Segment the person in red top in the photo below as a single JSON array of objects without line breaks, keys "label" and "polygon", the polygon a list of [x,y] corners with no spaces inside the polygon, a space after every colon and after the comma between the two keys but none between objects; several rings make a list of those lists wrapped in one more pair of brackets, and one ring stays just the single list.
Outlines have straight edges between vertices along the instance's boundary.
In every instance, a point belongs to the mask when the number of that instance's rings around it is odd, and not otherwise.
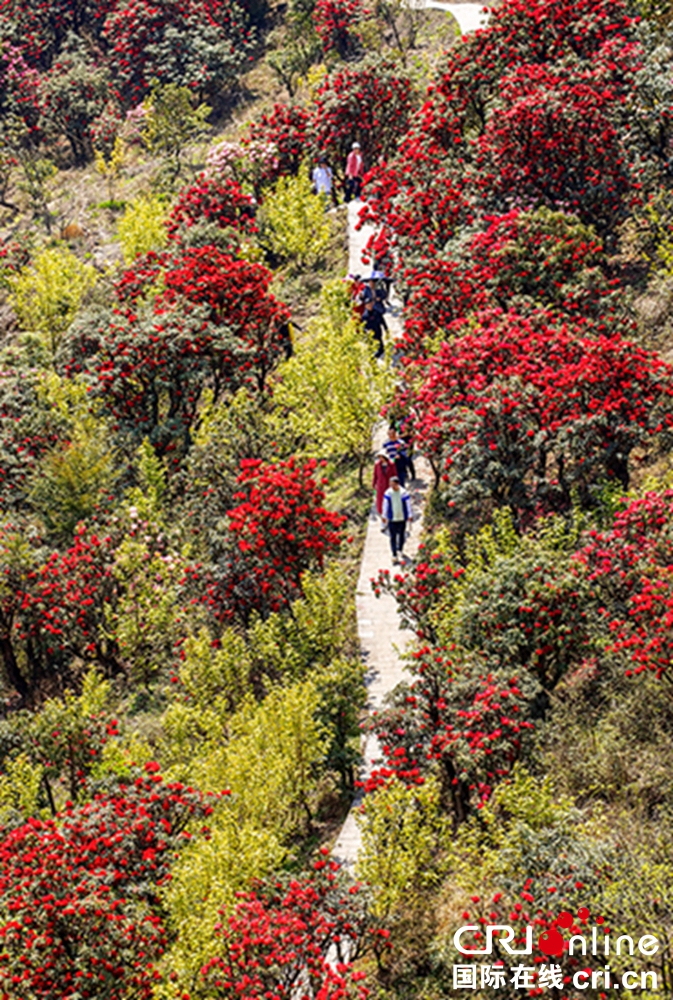
[{"label": "person in red top", "polygon": [[347,158],[346,167],[345,193],[347,202],[353,198],[359,199],[361,191],[363,170],[363,160],[361,155],[359,142],[354,142]]},{"label": "person in red top", "polygon": [[390,484],[390,477],[396,474],[396,468],[394,462],[390,461],[386,452],[382,450],[377,456],[374,464],[373,477],[373,487],[375,490],[375,501],[377,513],[382,517],[384,495]]}]

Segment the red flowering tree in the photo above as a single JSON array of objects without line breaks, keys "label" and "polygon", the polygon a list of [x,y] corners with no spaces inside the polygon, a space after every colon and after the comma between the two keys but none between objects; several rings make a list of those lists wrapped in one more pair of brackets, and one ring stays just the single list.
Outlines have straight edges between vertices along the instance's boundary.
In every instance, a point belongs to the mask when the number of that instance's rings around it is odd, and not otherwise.
[{"label": "red flowering tree", "polygon": [[83,43],[72,37],[47,72],[41,74],[38,92],[40,115],[40,126],[48,139],[65,138],[70,146],[73,162],[78,166],[93,158],[94,139],[101,120],[118,106],[107,68],[102,60],[94,61],[87,51]]},{"label": "red flowering tree", "polygon": [[435,761],[439,763],[444,802],[458,823],[464,821],[472,810],[487,801],[496,785],[510,774],[514,763],[520,758],[525,734],[534,728],[530,718],[530,704],[516,677],[477,672],[451,661],[443,650],[425,645],[413,653],[413,681],[389,710],[376,715],[371,724],[380,741],[385,764],[375,769],[365,783],[365,791],[370,792],[392,780],[401,780],[408,786],[421,783]]},{"label": "red flowering tree", "polygon": [[558,505],[566,507],[575,488],[582,503],[590,503],[591,488],[603,478],[628,486],[630,454],[638,444],[646,445],[673,422],[671,371],[657,356],[621,339],[617,331],[607,331],[591,339],[541,313],[527,320],[512,313],[489,312],[468,326],[459,322],[448,328],[452,339],[443,344],[435,357],[408,367],[410,385],[405,402],[414,415],[415,437],[442,473],[444,497],[450,506],[481,503],[486,499],[528,515]]},{"label": "red flowering tree", "polygon": [[[187,449],[204,386],[212,389],[215,400],[245,384],[262,393],[271,370],[283,355],[286,341],[284,328],[290,313],[269,291],[272,274],[265,267],[232,257],[211,246],[184,250],[174,257],[149,255],[131,268],[117,283],[117,292],[125,308],[85,320],[72,330],[61,356],[66,371],[72,375],[85,370],[96,376],[95,392],[105,409],[116,419],[118,431],[134,440],[148,436],[158,453]],[[140,302],[143,291],[148,292],[161,273],[164,290],[153,302]]]},{"label": "red flowering tree", "polygon": [[600,73],[539,66],[523,66],[502,78],[500,83],[501,101],[497,112],[490,117],[480,141],[477,165],[480,169],[479,186],[486,201],[490,198],[526,206],[546,205],[575,213],[585,222],[605,232],[613,229],[628,203],[634,199],[638,185],[632,178],[618,127],[611,119],[611,108],[620,101],[620,94],[604,82]]},{"label": "red flowering tree", "polygon": [[189,87],[200,100],[234,85],[252,47],[252,35],[246,26],[247,16],[234,0],[208,0],[204,3],[193,0],[167,0],[159,5],[143,0],[125,0],[114,5],[104,24],[103,36],[109,48],[108,60],[113,77],[127,105],[140,102],[149,92],[153,79],[160,85],[174,84]]},{"label": "red flowering tree", "polygon": [[130,267],[126,268],[114,283],[114,290],[118,303],[123,307],[130,307],[128,315],[133,315],[134,311],[140,305],[140,301],[152,291],[171,259],[168,253],[164,252],[158,253],[151,251],[145,254],[137,255]]},{"label": "red flowering tree", "polygon": [[272,995],[280,1000],[290,1000],[300,989],[324,1000],[365,999],[371,993],[362,983],[366,974],[352,968],[365,933],[366,917],[358,886],[347,886],[336,862],[328,860],[328,850],[324,848],[308,874],[288,880],[261,885],[242,895],[233,913],[218,928],[222,954],[211,959],[201,971],[209,995],[220,1000],[234,1000],[244,991],[249,1000],[259,1000]]},{"label": "red flowering tree", "polygon": [[227,512],[230,539],[219,562],[211,597],[216,614],[225,618],[239,617],[245,621],[254,610],[264,616],[287,605],[301,594],[301,578],[304,571],[323,566],[325,556],[338,548],[342,541],[340,529],[346,518],[323,507],[324,492],[314,477],[317,465],[315,459],[303,464],[291,460],[265,464],[258,460],[243,461],[238,479],[239,489],[234,495],[235,506]]},{"label": "red flowering tree", "polygon": [[366,204],[361,213],[361,218],[383,228],[378,239],[384,238],[389,249],[394,249],[399,259],[398,271],[415,268],[421,271],[443,255],[447,244],[463,226],[473,224],[474,210],[466,196],[465,180],[439,147],[428,145],[415,131],[400,143],[398,155],[393,164],[376,166],[367,174],[365,188]]},{"label": "red flowering tree", "polygon": [[12,831],[2,831],[0,839],[0,996],[5,1000],[31,1000],[70,996],[121,1000],[131,995],[149,1000],[159,975],[155,966],[168,941],[159,896],[160,887],[167,881],[177,850],[189,840],[188,824],[213,812],[202,796],[177,784],[164,784],[156,764],[147,764],[144,773],[97,794],[92,802],[78,807],[70,805],[55,821],[33,819]]},{"label": "red flowering tree", "polygon": [[324,54],[334,51],[343,59],[351,57],[360,48],[361,40],[357,32],[357,22],[368,14],[360,0],[317,0],[313,13],[313,21],[315,29],[321,41]]},{"label": "red flowering tree", "polygon": [[100,34],[103,20],[113,4],[113,0],[83,0],[77,3],[70,0],[42,0],[34,4],[28,4],[20,0],[3,0],[0,4],[0,35],[5,39],[11,39],[20,47],[31,66],[41,70],[48,69],[65,44],[70,33],[81,35],[83,31],[95,36]]},{"label": "red flowering tree", "polygon": [[624,505],[616,512],[612,526],[606,531],[591,530],[589,542],[577,552],[576,559],[586,567],[592,585],[595,589],[605,630],[610,636],[609,649],[612,654],[621,653],[625,658],[627,675],[652,672],[659,678],[670,680],[670,667],[673,651],[673,537],[670,529],[673,524],[673,491],[669,490],[660,493],[648,493],[642,498]]},{"label": "red flowering tree", "polygon": [[201,224],[213,224],[222,229],[230,229],[242,233],[255,232],[254,215],[255,207],[252,198],[244,193],[238,183],[230,178],[219,179],[201,174],[193,185],[185,187],[181,190],[176,203],[172,209],[167,222],[169,238],[175,242],[188,241],[192,228]]},{"label": "red flowering tree", "polygon": [[185,251],[166,271],[164,277],[165,291],[157,308],[167,307],[178,309],[186,302],[208,308],[212,327],[192,341],[188,350],[206,360],[209,374],[209,383],[217,400],[224,390],[237,388],[242,384],[251,384],[259,393],[264,390],[269,373],[282,357],[286,341],[283,330],[289,319],[289,311],[269,290],[273,274],[262,265],[238,259],[207,246]]},{"label": "red flowering tree", "polygon": [[207,372],[206,362],[192,346],[209,332],[208,309],[204,307],[183,311],[181,315],[171,310],[156,312],[144,305],[137,313],[124,314],[118,311],[91,317],[74,329],[64,345],[63,358],[65,373],[72,376],[86,371],[94,377],[93,395],[100,399],[103,408],[114,420],[113,429],[134,448],[146,436],[159,455],[178,450],[175,458],[189,446],[191,428],[196,418]]},{"label": "red flowering tree", "polygon": [[248,134],[243,141],[243,146],[253,144],[263,147],[273,147],[275,151],[273,173],[265,179],[272,179],[272,176],[295,175],[299,172],[300,165],[310,152],[313,121],[312,113],[298,105],[275,104],[272,112],[262,114],[259,119],[251,124]]},{"label": "red flowering tree", "polygon": [[75,655],[85,661],[95,661],[110,669],[119,669],[114,648],[105,638],[105,607],[114,597],[117,587],[112,570],[115,547],[110,536],[102,537],[81,525],[76,531],[73,545],[63,552],[53,552],[43,564],[28,573],[24,585],[19,592],[20,615],[15,624],[18,639],[26,646],[32,672],[44,673],[49,665],[65,667]]},{"label": "red flowering tree", "polygon": [[577,318],[605,316],[617,307],[611,298],[619,287],[619,280],[607,278],[607,258],[594,230],[584,225],[575,217],[541,208],[533,212],[524,212],[514,209],[504,215],[486,217],[485,227],[463,243],[460,259],[434,259],[406,271],[402,278],[407,297],[403,349],[408,356],[419,357],[425,353],[426,340],[471,313],[490,307],[522,311],[541,306]]},{"label": "red flowering tree", "polygon": [[390,157],[407,130],[415,99],[411,81],[395,64],[379,60],[361,62],[357,67],[340,69],[329,75],[319,90],[315,110],[314,137],[317,148],[330,154],[339,173],[345,168],[345,160],[354,140],[360,141],[365,168],[371,168],[380,157]]},{"label": "red flowering tree", "polygon": [[500,80],[520,67],[542,67],[565,63],[576,67],[579,72],[595,69],[600,62],[604,80],[627,82],[641,65],[641,51],[636,35],[637,20],[624,0],[563,0],[559,3],[549,0],[507,0],[491,9],[487,26],[451,47],[423,110],[423,129],[431,142],[440,144],[446,152],[464,154],[468,135],[482,133],[497,104]]}]

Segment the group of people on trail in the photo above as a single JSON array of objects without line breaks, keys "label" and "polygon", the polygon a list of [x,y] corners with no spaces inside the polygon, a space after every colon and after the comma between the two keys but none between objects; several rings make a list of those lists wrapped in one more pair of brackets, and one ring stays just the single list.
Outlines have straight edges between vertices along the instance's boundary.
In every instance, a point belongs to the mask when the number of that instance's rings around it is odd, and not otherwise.
[{"label": "group of people on trail", "polygon": [[[364,168],[364,163],[361,151],[360,143],[356,141],[353,144],[346,160],[344,186],[345,202],[360,198]],[[321,154],[318,158],[312,173],[312,186],[315,194],[324,194],[336,208],[338,201],[332,169],[329,165],[326,156]]]},{"label": "group of people on trail", "polygon": [[374,464],[373,483],[376,509],[382,523],[382,530],[388,532],[394,565],[402,560],[407,529],[413,517],[410,495],[405,487],[408,473],[414,480],[415,472],[406,442],[399,436],[395,427],[390,426],[388,436],[377,456]]},{"label": "group of people on trail", "polygon": [[[383,332],[388,330],[385,318],[386,306],[390,288],[390,279],[384,272],[374,270],[371,276],[363,279],[356,277],[354,290],[356,302],[365,330],[369,332],[375,341],[376,349],[375,358],[381,358],[384,354]],[[344,180],[345,203],[361,197],[364,163],[359,142],[354,141],[345,163]],[[312,174],[312,185],[315,195],[325,195],[336,209],[338,202],[333,174],[325,155],[320,155]]]}]

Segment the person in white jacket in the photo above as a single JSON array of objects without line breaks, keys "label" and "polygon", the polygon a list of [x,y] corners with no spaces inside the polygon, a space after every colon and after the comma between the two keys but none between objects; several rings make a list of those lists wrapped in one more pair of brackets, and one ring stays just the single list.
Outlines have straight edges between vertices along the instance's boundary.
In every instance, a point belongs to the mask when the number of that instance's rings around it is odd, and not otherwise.
[{"label": "person in white jacket", "polygon": [[410,495],[407,490],[402,488],[398,476],[392,476],[390,480],[390,486],[386,491],[384,495],[382,519],[384,526],[388,525],[394,565],[398,563],[403,553],[407,527],[413,518]]}]

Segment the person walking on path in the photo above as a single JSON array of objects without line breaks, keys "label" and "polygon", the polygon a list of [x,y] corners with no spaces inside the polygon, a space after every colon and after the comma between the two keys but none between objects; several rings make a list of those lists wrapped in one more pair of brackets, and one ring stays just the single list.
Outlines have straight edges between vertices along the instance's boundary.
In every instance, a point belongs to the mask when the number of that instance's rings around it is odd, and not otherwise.
[{"label": "person walking on path", "polygon": [[389,487],[391,477],[396,471],[393,463],[389,461],[386,451],[381,451],[376,457],[373,472],[373,487],[375,491],[375,503],[377,512],[380,518],[383,514],[384,494]]},{"label": "person walking on path", "polygon": [[406,442],[399,437],[395,427],[392,424],[389,428],[388,439],[384,442],[383,447],[391,461],[395,463],[398,478],[402,487],[405,487],[408,464],[408,459],[406,449]]},{"label": "person walking on path", "polygon": [[335,207],[337,203],[336,198],[336,192],[334,188],[332,171],[327,162],[325,156],[318,157],[317,164],[312,173],[312,180],[313,190],[316,195],[324,194],[327,198],[331,199]]},{"label": "person walking on path", "polygon": [[375,355],[377,359],[383,357],[384,353],[383,333],[384,319],[382,315],[375,307],[373,301],[369,301],[364,305],[363,322],[364,328],[372,334],[377,343],[377,349]]},{"label": "person walking on path", "polygon": [[391,549],[394,564],[398,564],[402,556],[405,542],[407,525],[412,519],[411,499],[409,493],[401,487],[397,474],[390,477],[390,486],[386,491],[384,495],[383,518],[383,524],[389,527]]},{"label": "person walking on path", "polygon": [[363,159],[360,150],[360,142],[354,142],[348,155],[346,165],[345,176],[346,174],[345,186],[346,200],[359,199],[361,192],[363,169]]},{"label": "person walking on path", "polygon": [[377,286],[377,280],[375,276],[371,276],[363,279],[364,283],[364,287],[361,295],[361,299],[365,308],[371,302],[375,311],[379,313],[381,317],[382,328],[387,332],[388,328],[385,318],[386,307],[385,302],[385,290]]}]

